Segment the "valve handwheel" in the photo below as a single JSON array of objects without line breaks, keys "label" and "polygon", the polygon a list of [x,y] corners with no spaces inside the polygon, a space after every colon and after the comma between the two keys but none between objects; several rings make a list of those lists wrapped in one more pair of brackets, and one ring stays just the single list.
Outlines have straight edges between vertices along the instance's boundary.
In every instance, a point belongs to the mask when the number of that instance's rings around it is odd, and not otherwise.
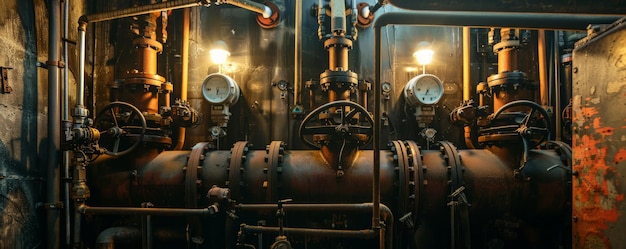
[{"label": "valve handwheel", "polygon": [[[319,148],[321,146],[305,137],[309,135],[331,134],[345,137],[357,134],[364,134],[368,136],[363,145],[369,144],[372,139],[373,126],[374,122],[367,110],[360,105],[351,101],[343,100],[338,100],[322,105],[307,115],[303,120],[299,128],[299,135],[302,141],[311,146]],[[338,117],[334,116],[326,120],[322,120],[318,117],[322,112],[331,110],[331,108],[341,109]],[[360,114],[358,119],[361,120],[361,117],[365,117],[366,124],[360,125],[361,121],[354,122],[356,114]],[[314,121],[319,121],[327,124],[313,125],[308,124]],[[346,107],[352,108],[350,111],[346,112]]]},{"label": "valve handwheel", "polygon": [[[147,126],[146,124],[146,120],[141,111],[131,104],[124,102],[117,101],[109,104],[102,109],[97,115],[95,121],[95,126],[101,132],[101,137],[98,144],[103,148],[105,154],[115,156],[120,156],[128,153],[136,148],[143,140]],[[135,141],[129,145],[123,146],[123,149],[119,148],[123,138],[128,138],[131,136],[136,136]]]},{"label": "valve handwheel", "polygon": [[[497,120],[505,113],[512,113],[504,111],[516,107],[526,107],[531,108],[525,114],[522,120],[518,121],[518,127],[516,131],[520,136],[528,142],[528,148],[534,147],[549,139],[551,126],[550,116],[544,108],[538,104],[534,102],[526,100],[520,100],[516,101],[513,101],[504,105],[496,112],[492,115],[492,120]],[[539,112],[539,116],[535,114]],[[511,112],[514,114],[518,112]],[[520,113],[524,115],[524,112]]]}]

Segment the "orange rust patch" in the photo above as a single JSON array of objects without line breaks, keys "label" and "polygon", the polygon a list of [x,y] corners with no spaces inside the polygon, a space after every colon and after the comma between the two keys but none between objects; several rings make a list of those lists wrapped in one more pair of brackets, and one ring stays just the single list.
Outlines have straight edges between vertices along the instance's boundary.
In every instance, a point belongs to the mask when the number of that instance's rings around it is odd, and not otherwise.
[{"label": "orange rust patch", "polygon": [[626,160],[626,150],[622,148],[613,158],[608,157],[609,148],[604,142],[606,138],[614,134],[616,128],[610,127],[603,127],[598,109],[591,107],[583,107],[573,119],[585,122],[580,125],[590,133],[573,137],[573,169],[580,174],[573,178],[573,214],[579,217],[576,227],[577,233],[581,235],[595,234],[599,235],[610,227],[611,223],[615,223],[621,214],[617,209],[617,203],[624,200],[624,194],[617,194],[614,190],[619,183],[611,176],[617,173],[615,167],[607,165],[607,159],[617,163]]}]

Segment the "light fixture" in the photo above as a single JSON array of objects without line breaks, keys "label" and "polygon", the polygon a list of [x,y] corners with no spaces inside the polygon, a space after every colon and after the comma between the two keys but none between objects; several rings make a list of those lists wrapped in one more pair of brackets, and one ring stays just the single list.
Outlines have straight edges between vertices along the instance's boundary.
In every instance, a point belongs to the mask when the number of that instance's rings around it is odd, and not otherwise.
[{"label": "light fixture", "polygon": [[210,51],[211,60],[216,64],[220,65],[220,66],[226,62],[228,56],[230,56],[230,52],[228,51],[228,47],[225,42],[221,40],[218,40],[214,42]]},{"label": "light fixture", "polygon": [[413,55],[417,60],[418,64],[422,66],[423,70],[423,73],[425,73],[425,67],[426,65],[431,63],[434,53],[434,52],[430,47],[430,43],[423,41],[419,43],[418,43],[417,47],[418,49]]}]

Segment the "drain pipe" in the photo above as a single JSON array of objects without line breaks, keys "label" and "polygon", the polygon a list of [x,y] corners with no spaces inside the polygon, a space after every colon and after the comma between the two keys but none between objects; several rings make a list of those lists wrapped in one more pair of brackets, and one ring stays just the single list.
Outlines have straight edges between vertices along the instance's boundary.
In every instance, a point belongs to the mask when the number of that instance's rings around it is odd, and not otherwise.
[{"label": "drain pipe", "polygon": [[48,0],[49,21],[48,30],[49,30],[48,55],[47,67],[48,71],[48,151],[47,174],[46,186],[47,192],[45,209],[46,207],[47,227],[47,249],[56,249],[60,248],[60,223],[59,219],[60,207],[60,178],[59,161],[61,136],[60,103],[59,97],[60,93],[59,74],[60,53],[59,49],[60,39],[60,4],[59,0]]},{"label": "drain pipe", "polygon": [[[69,69],[68,65],[69,59],[68,60],[69,15],[69,0],[65,0],[63,3],[63,34],[62,51],[63,55],[62,58],[64,62],[63,72],[62,93],[62,121],[64,125],[63,128],[65,131],[69,131],[70,118],[69,113]],[[65,240],[65,247],[70,249],[71,243],[71,226],[70,209],[68,208],[71,204],[70,199],[70,182],[68,180],[63,184],[64,198],[63,202],[64,206]],[[70,174],[69,170],[70,166],[70,151],[63,151],[63,175],[64,179],[70,179]]]},{"label": "drain pipe", "polygon": [[266,5],[248,0],[218,0],[216,4],[228,4],[239,7],[244,9],[249,10],[262,15],[266,19],[271,17],[273,13],[271,9],[271,8]]},{"label": "drain pipe", "polygon": [[[188,82],[189,48],[189,29],[190,9],[185,7],[183,14],[183,24],[182,45],[181,78],[180,99],[183,101],[187,101]],[[178,134],[177,143],[173,150],[180,150],[183,148],[185,140],[186,128],[184,127],[179,127]]]}]

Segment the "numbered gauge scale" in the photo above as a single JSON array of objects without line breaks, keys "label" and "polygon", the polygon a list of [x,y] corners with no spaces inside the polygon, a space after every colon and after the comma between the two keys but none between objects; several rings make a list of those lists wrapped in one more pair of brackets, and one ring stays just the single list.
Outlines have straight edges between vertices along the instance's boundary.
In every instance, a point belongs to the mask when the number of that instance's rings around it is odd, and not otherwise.
[{"label": "numbered gauge scale", "polygon": [[404,96],[408,104],[413,107],[416,107],[420,105],[433,105],[439,102],[443,95],[444,91],[444,87],[442,82],[439,78],[434,75],[430,74],[423,74],[415,77],[410,80],[407,84],[404,89]]}]

